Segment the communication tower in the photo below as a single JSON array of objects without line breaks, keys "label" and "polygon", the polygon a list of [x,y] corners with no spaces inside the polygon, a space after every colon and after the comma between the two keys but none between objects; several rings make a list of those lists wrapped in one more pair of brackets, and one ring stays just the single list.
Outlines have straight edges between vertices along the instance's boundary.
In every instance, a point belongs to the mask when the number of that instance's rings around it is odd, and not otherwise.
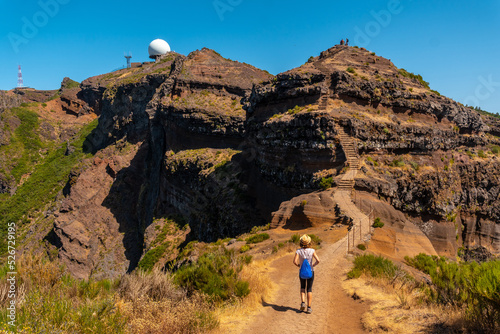
[{"label": "communication tower", "polygon": [[125,52],[124,55],[124,56],[127,60],[127,68],[131,68],[131,64],[130,59],[132,58],[132,54],[129,52],[128,56]]},{"label": "communication tower", "polygon": [[24,87],[22,74],[21,69],[21,65],[18,65],[18,81],[17,86],[18,88],[22,88]]}]

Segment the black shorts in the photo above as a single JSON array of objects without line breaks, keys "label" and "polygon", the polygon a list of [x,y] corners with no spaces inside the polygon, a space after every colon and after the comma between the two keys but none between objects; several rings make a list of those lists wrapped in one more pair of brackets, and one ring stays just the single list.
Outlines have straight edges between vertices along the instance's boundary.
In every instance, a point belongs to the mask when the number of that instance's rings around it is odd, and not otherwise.
[{"label": "black shorts", "polygon": [[311,278],[309,279],[304,279],[300,278],[300,282],[301,290],[306,290],[307,288],[307,292],[312,292],[312,288],[314,280],[314,272],[313,270],[313,274]]}]

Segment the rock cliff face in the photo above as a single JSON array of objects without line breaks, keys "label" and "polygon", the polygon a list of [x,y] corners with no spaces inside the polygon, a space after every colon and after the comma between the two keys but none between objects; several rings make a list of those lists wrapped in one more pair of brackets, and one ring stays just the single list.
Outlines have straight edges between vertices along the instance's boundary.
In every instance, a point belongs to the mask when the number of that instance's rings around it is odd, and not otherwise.
[{"label": "rock cliff face", "polygon": [[[76,95],[87,103],[86,108],[100,115],[98,126],[87,139],[99,160],[90,167],[84,168],[70,178],[71,184],[56,218],[50,240],[59,250],[59,256],[78,277],[115,275],[116,271],[127,271],[135,268],[144,252],[143,245],[152,243],[144,238],[145,229],[157,218],[181,214],[190,225],[192,238],[208,241],[249,229],[256,224],[261,225],[265,222],[252,208],[253,198],[247,194],[244,176],[238,161],[236,149],[243,147],[245,114],[242,105],[250,94],[253,84],[268,79],[270,75],[249,65],[227,60],[208,48],[191,53],[188,57],[172,53],[155,63],[147,63],[138,68],[123,70],[85,80]],[[77,189],[86,189],[92,195],[87,198]],[[100,206],[98,210],[84,210],[80,205],[90,208]],[[89,179],[95,179],[95,186],[88,183]],[[108,231],[101,234],[94,231]]]},{"label": "rock cliff face", "polygon": [[299,67],[275,76],[246,64],[229,60],[206,48],[186,56],[172,53],[156,62],[87,79],[74,91],[68,91],[60,97],[70,112],[76,115],[91,113],[99,114],[99,125],[86,140],[94,155],[73,171],[54,215],[54,226],[46,239],[58,250],[58,256],[77,277],[109,277],[134,269],[153,243],[145,232],[167,217],[181,216],[190,226],[188,239],[211,241],[249,231],[252,226],[281,221],[288,228],[338,222],[330,195],[318,189],[335,186],[347,159],[339,140],[339,127],[355,139],[363,162],[360,176],[356,179],[355,190],[377,198],[366,203],[379,201],[377,214],[386,220],[387,228],[374,234],[374,250],[396,257],[420,251],[453,256],[459,247],[480,246],[495,254],[500,254],[498,200],[500,185],[498,122],[431,91],[421,77],[397,68],[388,60],[362,49],[337,45]]},{"label": "rock cliff face", "polygon": [[[395,67],[391,62],[365,50],[338,46],[324,52],[318,57],[312,58],[302,66],[279,75],[275,79],[255,86],[248,107],[249,136],[260,153],[257,159],[263,175],[267,175],[277,183],[292,184],[296,187],[312,188],[316,180],[312,174],[301,173],[306,181],[294,183],[292,178],[283,179],[287,165],[301,171],[301,165],[312,160],[302,155],[303,148],[313,147],[313,160],[329,154],[328,162],[318,168],[323,172],[328,168],[339,168],[346,160],[338,143],[335,125],[343,127],[346,132],[357,139],[358,149],[364,158],[368,158],[355,187],[381,196],[396,209],[401,211],[424,232],[440,254],[453,255],[460,246],[483,246],[497,254],[499,253],[497,226],[495,203],[499,184],[496,174],[498,156],[490,150],[500,143],[495,135],[497,122],[492,118],[484,118],[476,112],[430,90],[421,77]],[[300,157],[280,166],[279,162],[286,154],[288,146],[293,146],[295,155]],[[298,139],[294,126],[309,117],[309,123],[299,129],[308,134]],[[309,144],[315,137],[323,139],[314,145]],[[488,169],[488,180],[483,176]],[[277,172],[268,172],[274,167]]]}]

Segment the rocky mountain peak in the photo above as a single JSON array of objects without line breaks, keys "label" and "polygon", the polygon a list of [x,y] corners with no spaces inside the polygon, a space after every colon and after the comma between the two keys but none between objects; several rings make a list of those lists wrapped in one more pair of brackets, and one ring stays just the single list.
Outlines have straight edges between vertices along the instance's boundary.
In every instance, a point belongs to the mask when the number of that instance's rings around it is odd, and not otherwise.
[{"label": "rocky mountain peak", "polygon": [[[436,91],[430,89],[429,84],[419,75],[396,67],[391,61],[363,48],[344,46],[336,46],[323,52],[317,57],[312,57],[303,65],[278,75],[275,80],[256,85],[251,100],[249,111],[257,117],[268,117],[285,112],[295,106],[304,107],[309,110],[324,110],[342,112],[345,116],[361,112],[365,114],[375,116],[381,112],[380,108],[390,110],[396,120],[405,120],[412,115],[418,115],[419,123],[426,126],[438,126],[448,128],[456,127],[461,133],[483,133],[491,130],[476,111],[441,95]],[[270,100],[274,107],[270,108]]]}]

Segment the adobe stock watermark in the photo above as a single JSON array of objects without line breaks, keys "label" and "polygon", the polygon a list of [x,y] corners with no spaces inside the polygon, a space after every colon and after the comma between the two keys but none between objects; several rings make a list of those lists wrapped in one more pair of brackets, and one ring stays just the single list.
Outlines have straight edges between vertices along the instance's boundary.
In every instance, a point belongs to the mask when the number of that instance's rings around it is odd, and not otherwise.
[{"label": "adobe stock watermark", "polygon": [[10,32],[7,37],[15,53],[20,51],[19,47],[24,44],[28,44],[31,39],[35,38],[38,34],[40,29],[44,27],[49,23],[50,19],[55,17],[59,13],[61,5],[67,4],[72,0],[41,0],[37,2],[40,9],[32,15],[31,19],[25,16],[21,17],[22,25],[20,33]]},{"label": "adobe stock watermark", "polygon": [[8,324],[11,328],[15,328],[16,324],[16,314],[17,292],[17,283],[16,260],[16,226],[14,222],[8,223],[7,243],[8,249],[7,264],[8,268],[7,277],[8,286],[7,295],[8,300],[7,305],[7,314]]},{"label": "adobe stock watermark", "polygon": [[227,12],[231,12],[244,1],[242,0],[214,0],[212,4],[218,16],[221,21],[224,21],[225,17],[224,17]]},{"label": "adobe stock watermark", "polygon": [[480,76],[478,78],[479,83],[475,89],[474,95],[470,95],[465,99],[464,104],[473,107],[478,107],[481,101],[484,101],[490,98],[500,85],[500,82],[493,81],[493,75],[490,74],[487,78]]},{"label": "adobe stock watermark", "polygon": [[[368,47],[371,41],[375,38],[381,33],[383,28],[387,28],[391,24],[393,17],[400,14],[404,10],[404,6],[402,5],[400,0],[389,0],[386,9],[378,10],[380,11],[371,10],[370,13],[374,20],[368,21],[362,29],[357,25],[354,29],[356,34],[353,40],[355,45],[362,47]],[[408,0],[410,2],[414,0]]]}]

